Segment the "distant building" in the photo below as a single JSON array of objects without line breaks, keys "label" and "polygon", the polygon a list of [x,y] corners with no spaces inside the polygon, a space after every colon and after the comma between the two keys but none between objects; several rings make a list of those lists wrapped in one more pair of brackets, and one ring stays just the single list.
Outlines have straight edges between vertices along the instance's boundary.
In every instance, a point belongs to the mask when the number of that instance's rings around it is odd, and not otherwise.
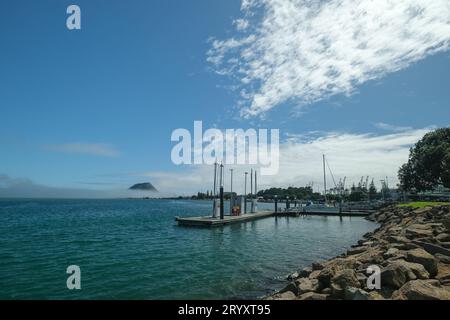
[{"label": "distant building", "polygon": [[450,189],[441,185],[432,190],[433,191],[422,192],[416,195],[411,195],[408,197],[414,198],[418,198],[421,200],[442,201],[450,201]]}]

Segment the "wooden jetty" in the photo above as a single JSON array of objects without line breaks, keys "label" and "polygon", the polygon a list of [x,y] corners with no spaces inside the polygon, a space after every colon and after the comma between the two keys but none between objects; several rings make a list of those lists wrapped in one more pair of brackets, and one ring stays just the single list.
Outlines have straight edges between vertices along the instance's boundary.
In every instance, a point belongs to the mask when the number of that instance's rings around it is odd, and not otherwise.
[{"label": "wooden jetty", "polygon": [[273,211],[262,211],[255,213],[250,213],[237,216],[224,216],[224,219],[214,218],[210,216],[190,217],[175,217],[175,219],[178,223],[179,226],[194,227],[218,227],[236,223],[240,223],[271,217],[284,217],[288,216],[292,217],[307,216],[329,216],[352,217],[364,217],[369,215],[369,212],[345,211],[341,213],[334,211],[313,211],[302,212],[300,211],[280,211],[276,213]]},{"label": "wooden jetty", "polygon": [[239,216],[224,216],[223,220],[219,218],[214,218],[210,216],[196,217],[175,217],[175,219],[178,223],[178,225],[183,226],[206,227],[213,227],[222,226],[230,224],[250,221],[274,216],[274,212],[270,211],[260,211],[262,212],[244,214]]}]

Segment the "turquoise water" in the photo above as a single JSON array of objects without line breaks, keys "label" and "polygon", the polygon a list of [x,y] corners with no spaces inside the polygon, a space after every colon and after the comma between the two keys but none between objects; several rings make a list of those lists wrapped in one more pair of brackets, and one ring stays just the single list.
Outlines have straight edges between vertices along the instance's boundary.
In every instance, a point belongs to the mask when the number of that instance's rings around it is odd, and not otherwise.
[{"label": "turquoise water", "polygon": [[[210,201],[136,200],[0,200],[0,299],[212,299],[257,298],[285,285],[285,275],[307,265],[314,261],[331,257],[343,252],[365,233],[374,229],[376,225],[361,218],[317,217],[283,218],[270,218],[214,229],[194,229],[175,226],[174,216],[208,215],[211,207]],[[81,269],[81,290],[68,290],[66,286],[66,268],[70,265],[78,265]]]}]

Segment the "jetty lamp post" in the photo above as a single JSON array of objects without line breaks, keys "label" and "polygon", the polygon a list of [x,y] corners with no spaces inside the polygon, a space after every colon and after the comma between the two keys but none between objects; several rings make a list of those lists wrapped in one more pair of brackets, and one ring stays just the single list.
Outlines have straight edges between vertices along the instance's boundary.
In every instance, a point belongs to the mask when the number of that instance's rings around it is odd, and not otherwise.
[{"label": "jetty lamp post", "polygon": [[245,176],[244,189],[244,214],[248,213],[247,212],[247,188],[246,190],[247,186],[247,178],[248,172],[245,172]]},{"label": "jetty lamp post", "polygon": [[230,188],[230,192],[233,193],[233,173],[234,169],[229,169],[229,170],[231,173],[231,181]]},{"label": "jetty lamp post", "polygon": [[230,194],[230,215],[233,215],[234,197],[233,192],[233,170],[235,169],[229,169],[230,173],[231,173]]},{"label": "jetty lamp post", "polygon": [[253,213],[254,213],[253,202],[253,169],[251,169],[250,178],[250,194],[251,208],[250,212]]},{"label": "jetty lamp post", "polygon": [[255,178],[254,186],[255,190],[254,191],[255,198],[254,203],[254,212],[256,213],[258,211],[257,206],[258,193],[257,188],[257,172],[255,169],[254,174],[254,180]]}]

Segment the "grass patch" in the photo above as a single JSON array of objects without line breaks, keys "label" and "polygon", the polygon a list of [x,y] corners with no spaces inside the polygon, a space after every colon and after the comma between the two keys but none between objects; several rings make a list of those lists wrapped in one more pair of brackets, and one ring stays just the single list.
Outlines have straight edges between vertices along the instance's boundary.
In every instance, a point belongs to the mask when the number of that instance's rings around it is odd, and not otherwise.
[{"label": "grass patch", "polygon": [[417,208],[432,207],[445,205],[449,205],[450,207],[450,202],[408,202],[410,203],[406,203],[398,205],[400,207],[408,207]]}]

